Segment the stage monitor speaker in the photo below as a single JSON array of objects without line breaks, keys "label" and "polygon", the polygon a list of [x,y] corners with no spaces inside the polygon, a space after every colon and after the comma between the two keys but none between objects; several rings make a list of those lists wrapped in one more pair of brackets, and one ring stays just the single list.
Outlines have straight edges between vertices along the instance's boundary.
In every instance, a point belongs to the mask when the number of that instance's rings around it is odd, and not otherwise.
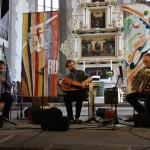
[{"label": "stage monitor speaker", "polygon": [[134,117],[134,127],[150,127],[150,114],[135,114]]},{"label": "stage monitor speaker", "polygon": [[[25,117],[29,117],[27,118],[35,123],[41,123],[42,109],[38,107],[29,107],[25,110],[24,114],[25,112]],[[43,116],[59,117],[60,117],[64,116],[62,114],[62,112],[59,108],[53,107],[52,107],[48,109],[43,109]]]},{"label": "stage monitor speaker", "polygon": [[41,121],[41,129],[44,130],[60,131],[66,131],[68,130],[70,125],[70,121],[68,117],[54,116],[42,116]]}]

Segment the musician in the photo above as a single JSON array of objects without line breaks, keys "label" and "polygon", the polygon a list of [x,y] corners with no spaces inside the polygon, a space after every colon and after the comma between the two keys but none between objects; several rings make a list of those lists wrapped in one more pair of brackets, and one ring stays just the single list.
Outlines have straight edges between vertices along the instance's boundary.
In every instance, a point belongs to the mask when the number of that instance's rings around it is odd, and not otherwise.
[{"label": "musician", "polygon": [[[68,68],[70,72],[67,76],[68,77],[76,81],[81,82],[81,88],[76,90],[66,92],[65,97],[64,95],[64,100],[67,112],[67,114],[70,120],[70,122],[76,123],[80,123],[83,121],[79,120],[79,119],[82,107],[82,104],[83,102],[86,98],[86,91],[85,89],[92,80],[92,77],[91,77],[85,72],[81,70],[77,70],[75,67],[75,62],[72,60],[68,60],[66,63],[66,67]],[[76,108],[75,121],[74,118],[72,106],[72,102],[75,101],[76,103]]]},{"label": "musician", "polygon": [[4,103],[3,111],[2,112],[2,116],[6,117],[4,118],[9,118],[9,112],[11,108],[13,100],[13,99],[10,92],[11,90],[12,85],[11,80],[9,73],[5,71],[5,64],[3,60],[0,60],[0,91],[1,101],[5,102]]},{"label": "musician", "polygon": [[[143,90],[145,89],[141,88],[138,88],[138,91],[128,94],[126,97],[127,102],[129,102],[134,109],[135,109],[138,114],[140,114],[147,113],[149,109],[150,112],[150,103],[148,101],[150,93]],[[136,73],[139,75],[142,73],[142,70],[149,69],[150,69],[150,53],[145,53],[147,54],[144,54],[142,59],[144,66],[144,67]],[[146,98],[145,101],[145,109],[143,105],[139,103],[138,98]],[[131,118],[126,119],[126,121],[133,121],[133,118],[129,117]],[[136,82],[139,82],[137,81],[136,80],[136,76],[134,76],[133,79],[132,83],[135,79]]]}]

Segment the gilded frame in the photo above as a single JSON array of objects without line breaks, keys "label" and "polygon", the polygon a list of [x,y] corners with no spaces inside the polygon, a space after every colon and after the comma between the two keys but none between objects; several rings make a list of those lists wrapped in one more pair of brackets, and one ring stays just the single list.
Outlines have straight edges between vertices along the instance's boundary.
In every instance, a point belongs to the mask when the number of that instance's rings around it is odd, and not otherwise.
[{"label": "gilded frame", "polygon": [[88,64],[90,65],[86,65],[85,68],[85,72],[90,76],[100,76],[100,80],[102,80],[109,79],[109,78],[106,74],[106,72],[113,70],[111,68],[111,64]]},{"label": "gilded frame", "polygon": [[115,33],[104,33],[99,34],[92,34],[80,35],[79,40],[79,58],[82,60],[90,60],[94,58],[97,59],[109,59],[107,60],[117,59],[117,34]]},{"label": "gilded frame", "polygon": [[107,7],[105,7],[101,8],[89,9],[89,28],[91,29],[95,29],[100,28],[101,29],[106,28],[107,24],[107,14],[106,16],[107,12]]}]

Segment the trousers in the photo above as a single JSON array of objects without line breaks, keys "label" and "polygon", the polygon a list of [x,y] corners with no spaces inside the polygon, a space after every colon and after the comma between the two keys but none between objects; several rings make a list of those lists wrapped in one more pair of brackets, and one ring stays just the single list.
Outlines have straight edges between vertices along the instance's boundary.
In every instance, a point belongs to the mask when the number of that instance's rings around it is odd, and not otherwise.
[{"label": "trousers", "polygon": [[73,91],[67,92],[65,96],[64,95],[64,100],[67,112],[67,114],[71,121],[72,120],[74,119],[72,104],[73,102],[77,103],[75,105],[76,110],[75,117],[76,119],[80,117],[80,115],[82,107],[83,102],[86,98],[86,92],[82,90],[76,90],[78,91]]},{"label": "trousers", "polygon": [[7,117],[5,118],[9,118],[9,113],[12,105],[13,99],[11,95],[11,93],[6,92],[1,94],[1,99],[4,103],[3,111],[2,112],[2,116]]},{"label": "trousers", "polygon": [[[131,93],[126,96],[126,101],[131,104],[131,106],[135,109],[138,114],[149,113],[150,111],[150,92],[141,93],[137,92],[135,93]],[[142,103],[141,105],[138,99],[139,98],[145,98],[145,104],[143,107]]]}]

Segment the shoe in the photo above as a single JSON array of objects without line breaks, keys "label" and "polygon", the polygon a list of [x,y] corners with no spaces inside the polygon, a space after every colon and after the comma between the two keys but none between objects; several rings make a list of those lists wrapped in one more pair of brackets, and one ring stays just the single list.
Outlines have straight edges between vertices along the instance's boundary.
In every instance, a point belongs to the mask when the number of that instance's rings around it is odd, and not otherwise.
[{"label": "shoe", "polygon": [[129,122],[133,122],[134,121],[134,117],[132,116],[127,116],[124,120],[124,121]]},{"label": "shoe", "polygon": [[79,124],[82,123],[82,120],[76,119],[72,122],[75,124]]},{"label": "shoe", "polygon": [[73,123],[74,119],[74,117],[68,117],[70,121],[70,123]]},{"label": "shoe", "polygon": [[74,122],[74,120],[70,120],[70,124],[73,124]]}]

